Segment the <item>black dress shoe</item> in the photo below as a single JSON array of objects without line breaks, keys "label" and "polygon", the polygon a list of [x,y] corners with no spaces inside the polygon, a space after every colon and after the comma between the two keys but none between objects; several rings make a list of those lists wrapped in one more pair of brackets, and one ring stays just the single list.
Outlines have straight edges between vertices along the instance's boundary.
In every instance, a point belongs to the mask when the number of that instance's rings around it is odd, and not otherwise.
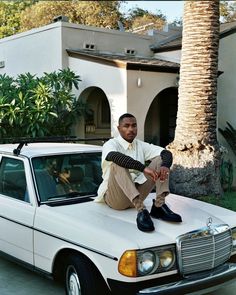
[{"label": "black dress shoe", "polygon": [[138,211],[136,222],[137,220],[137,226],[139,230],[146,232],[154,231],[155,227],[154,229],[153,221],[152,221],[148,211],[147,209],[144,209],[139,212]]},{"label": "black dress shoe", "polygon": [[155,200],[153,200],[153,204],[151,210],[150,215],[155,218],[164,220],[165,221],[178,222],[182,222],[182,219],[180,215],[175,213],[169,209],[169,207],[165,204],[164,204],[160,207],[156,207],[154,203],[155,203]]}]

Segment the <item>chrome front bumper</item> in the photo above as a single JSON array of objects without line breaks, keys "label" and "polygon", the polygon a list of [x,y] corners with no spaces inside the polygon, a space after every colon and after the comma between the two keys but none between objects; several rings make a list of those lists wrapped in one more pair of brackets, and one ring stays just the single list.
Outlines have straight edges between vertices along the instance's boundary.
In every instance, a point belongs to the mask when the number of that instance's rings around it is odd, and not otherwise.
[{"label": "chrome front bumper", "polygon": [[212,287],[216,287],[227,282],[231,281],[236,278],[236,263],[229,263],[222,265],[211,271],[202,272],[197,274],[189,275],[185,278],[183,280],[159,286],[148,288],[141,290],[136,295],[159,295],[176,294],[174,295],[181,294],[185,294],[202,290],[205,290]]}]

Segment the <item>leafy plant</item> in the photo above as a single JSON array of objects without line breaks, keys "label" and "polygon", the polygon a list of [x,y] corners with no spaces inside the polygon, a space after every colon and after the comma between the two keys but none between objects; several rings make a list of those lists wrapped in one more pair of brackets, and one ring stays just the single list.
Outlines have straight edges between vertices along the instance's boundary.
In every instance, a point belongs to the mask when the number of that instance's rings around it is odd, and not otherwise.
[{"label": "leafy plant", "polygon": [[78,102],[75,96],[72,92],[73,86],[77,89],[81,80],[79,76],[69,69],[65,69],[50,73],[46,73],[41,77],[37,77],[29,73],[21,74],[15,78],[5,75],[0,75],[0,138],[13,137],[32,137],[56,135],[69,135],[73,124],[78,116],[84,115],[87,107],[86,102]]},{"label": "leafy plant", "polygon": [[235,155],[236,155],[236,131],[232,125],[228,122],[226,122],[227,125],[224,130],[220,128],[219,127],[219,131],[224,137],[230,146]]}]

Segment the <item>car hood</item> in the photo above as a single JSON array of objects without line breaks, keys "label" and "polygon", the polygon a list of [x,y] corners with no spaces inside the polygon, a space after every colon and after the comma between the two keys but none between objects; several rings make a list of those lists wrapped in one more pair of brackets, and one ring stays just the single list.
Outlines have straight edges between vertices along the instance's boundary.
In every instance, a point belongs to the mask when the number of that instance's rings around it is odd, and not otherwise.
[{"label": "car hood", "polygon": [[[175,212],[182,216],[183,222],[178,224],[154,219],[155,231],[150,233],[145,233],[138,230],[136,224],[136,219],[137,213],[135,209],[131,209],[119,211],[111,209],[104,203],[89,202],[77,204],[52,207],[45,205],[40,206],[37,210],[35,221],[35,228],[72,243],[99,251],[104,252],[116,257],[128,249],[142,249],[157,246],[175,243],[178,236],[186,233],[206,226],[210,216],[212,219],[212,224],[227,224],[231,227],[236,226],[236,213],[232,211],[203,202],[172,194],[170,194],[166,200],[167,205]],[[145,201],[146,208],[150,211],[154,194],[151,194]]]}]

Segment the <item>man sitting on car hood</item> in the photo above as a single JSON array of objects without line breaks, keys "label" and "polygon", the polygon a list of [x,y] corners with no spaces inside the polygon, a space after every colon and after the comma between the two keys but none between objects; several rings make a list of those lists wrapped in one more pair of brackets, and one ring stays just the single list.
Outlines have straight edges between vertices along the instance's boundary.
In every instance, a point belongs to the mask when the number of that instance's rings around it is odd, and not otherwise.
[{"label": "man sitting on car hood", "polygon": [[[137,133],[137,123],[136,119],[132,114],[126,113],[119,118],[118,126],[119,136],[108,141],[103,145],[102,156],[103,181],[98,190],[98,195],[95,201],[100,202],[104,201],[110,207],[114,209],[119,210],[135,207],[138,212],[136,221],[138,229],[145,232],[149,232],[154,230],[154,226],[151,217],[174,222],[182,222],[181,216],[171,211],[165,203],[165,198],[169,193],[169,173],[172,162],[172,156],[171,152],[161,147],[136,139]],[[144,204],[145,199],[156,185],[156,198],[153,202],[150,215]],[[151,161],[149,165],[145,166],[146,161]]]}]

